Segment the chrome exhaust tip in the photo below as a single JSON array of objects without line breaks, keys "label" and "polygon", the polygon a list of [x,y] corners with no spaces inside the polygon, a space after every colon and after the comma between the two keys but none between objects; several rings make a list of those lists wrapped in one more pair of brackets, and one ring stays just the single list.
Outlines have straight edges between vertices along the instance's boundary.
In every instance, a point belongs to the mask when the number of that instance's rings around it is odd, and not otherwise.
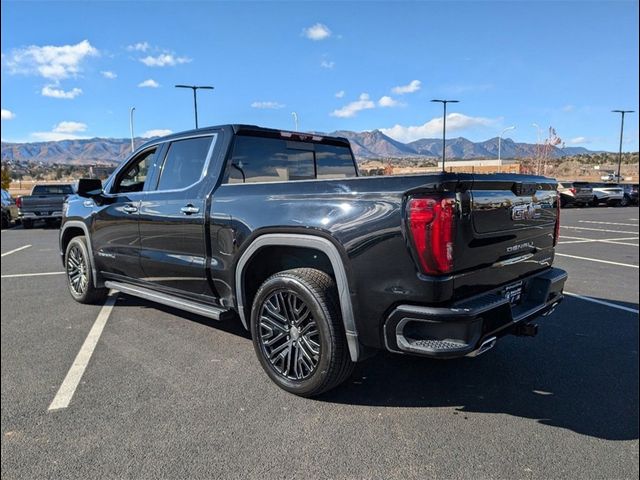
[{"label": "chrome exhaust tip", "polygon": [[480,345],[480,347],[467,355],[469,357],[476,357],[482,354],[491,349],[496,345],[497,341],[497,337],[491,337],[487,339]]}]

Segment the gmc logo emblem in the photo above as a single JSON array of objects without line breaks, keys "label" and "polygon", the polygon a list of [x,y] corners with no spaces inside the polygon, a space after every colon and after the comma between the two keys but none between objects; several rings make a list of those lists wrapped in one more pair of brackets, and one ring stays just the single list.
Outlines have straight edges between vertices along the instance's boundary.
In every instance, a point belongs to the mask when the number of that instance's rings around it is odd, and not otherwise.
[{"label": "gmc logo emblem", "polygon": [[540,217],[540,212],[538,211],[542,208],[540,206],[533,203],[526,204],[518,205],[512,207],[511,212],[511,219],[514,221],[519,221],[530,220]]}]

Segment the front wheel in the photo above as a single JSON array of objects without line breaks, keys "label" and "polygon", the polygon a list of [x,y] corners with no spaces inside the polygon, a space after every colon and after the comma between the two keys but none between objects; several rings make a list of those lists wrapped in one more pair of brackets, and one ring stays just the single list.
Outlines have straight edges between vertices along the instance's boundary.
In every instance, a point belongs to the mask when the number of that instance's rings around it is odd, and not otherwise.
[{"label": "front wheel", "polygon": [[72,297],[79,303],[88,304],[100,303],[105,300],[108,294],[108,289],[104,288],[96,288],[93,280],[92,269],[92,260],[89,255],[85,237],[78,236],[71,239],[66,249],[65,256],[65,267],[67,278],[68,287]]},{"label": "front wheel", "polygon": [[324,272],[308,268],[299,268],[276,273],[265,281],[259,289],[254,300],[251,315],[251,331],[255,350],[262,367],[268,375],[278,386],[291,393],[306,397],[316,396],[337,386],[349,377],[354,365],[350,358],[340,312],[336,286],[332,278]]}]

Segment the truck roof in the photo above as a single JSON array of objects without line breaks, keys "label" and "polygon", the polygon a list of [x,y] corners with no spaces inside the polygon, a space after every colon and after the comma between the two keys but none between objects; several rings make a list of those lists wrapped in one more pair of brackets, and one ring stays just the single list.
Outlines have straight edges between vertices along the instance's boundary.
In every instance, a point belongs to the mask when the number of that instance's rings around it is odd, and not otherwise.
[{"label": "truck roof", "polygon": [[187,136],[210,133],[215,130],[226,129],[232,130],[234,134],[240,135],[245,134],[276,138],[284,138],[299,141],[312,141],[322,143],[329,143],[350,146],[349,140],[345,137],[331,136],[313,132],[300,132],[261,127],[256,125],[244,124],[224,124],[220,125],[210,126],[173,133],[165,136],[152,139],[137,148],[136,151],[142,148],[155,143],[168,141],[181,138]]}]

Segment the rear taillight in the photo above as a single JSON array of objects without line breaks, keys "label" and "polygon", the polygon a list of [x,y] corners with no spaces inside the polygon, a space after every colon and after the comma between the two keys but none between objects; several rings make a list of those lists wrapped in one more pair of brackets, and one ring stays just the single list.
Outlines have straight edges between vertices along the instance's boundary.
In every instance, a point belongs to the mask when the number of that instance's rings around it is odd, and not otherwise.
[{"label": "rear taillight", "polygon": [[18,197],[17,199],[16,197],[15,203],[17,208],[22,208],[22,197]]},{"label": "rear taillight", "polygon": [[574,195],[576,195],[577,191],[577,189],[575,188],[570,188],[570,192]]},{"label": "rear taillight", "polygon": [[554,234],[553,246],[555,247],[559,241],[560,231],[561,204],[560,195],[558,192],[557,196],[556,207],[557,212],[556,215],[556,221],[555,225]]},{"label": "rear taillight", "polygon": [[453,258],[455,227],[455,201],[451,198],[433,197],[411,198],[407,204],[408,218],[408,225],[415,252],[423,272],[429,275],[440,275],[450,273],[453,269]]}]

